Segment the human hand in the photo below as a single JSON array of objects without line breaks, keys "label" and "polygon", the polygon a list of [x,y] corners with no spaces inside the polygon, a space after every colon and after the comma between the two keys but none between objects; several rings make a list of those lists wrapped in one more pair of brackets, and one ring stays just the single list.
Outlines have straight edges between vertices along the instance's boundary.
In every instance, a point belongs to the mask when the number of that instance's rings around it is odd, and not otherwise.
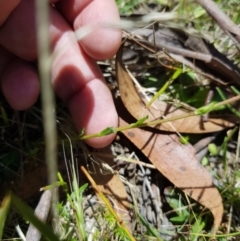
[{"label": "human hand", "polygon": [[[52,84],[57,94],[66,102],[78,130],[81,131],[84,127],[87,134],[98,132],[109,126],[117,127],[117,114],[113,103],[111,94],[105,83],[101,72],[94,59],[104,59],[112,57],[116,53],[121,41],[121,31],[110,29],[100,29],[90,34],[78,43],[72,41],[74,37],[73,31],[89,24],[104,22],[111,23],[119,20],[118,10],[115,4],[114,0],[49,0],[49,4],[50,22],[49,31],[51,47],[54,58],[52,65]],[[19,110],[23,110],[32,106],[37,99],[40,91],[40,85],[37,70],[34,63],[37,59],[36,28],[35,23],[34,0],[12,0],[1,3],[0,16],[0,72],[2,91],[12,108]],[[113,139],[115,135],[110,135],[104,137],[91,139],[86,142],[93,147],[103,147],[110,143]],[[65,47],[66,51],[62,51]]]}]

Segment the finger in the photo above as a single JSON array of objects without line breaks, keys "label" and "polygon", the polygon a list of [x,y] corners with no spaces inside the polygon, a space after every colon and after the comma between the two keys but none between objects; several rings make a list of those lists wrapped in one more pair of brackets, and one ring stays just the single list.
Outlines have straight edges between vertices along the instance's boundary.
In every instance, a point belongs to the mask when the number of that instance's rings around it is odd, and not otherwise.
[{"label": "finger", "polygon": [[[70,35],[74,36],[73,32],[68,32],[59,39],[54,48],[54,54],[60,53],[60,56],[56,57],[53,63],[53,83],[56,91],[62,99],[66,100],[68,106],[77,128],[80,132],[84,127],[85,131],[85,134],[89,134],[96,133],[110,126],[113,127],[117,127],[117,114],[113,103],[111,94],[103,79],[101,72],[95,62],[79,47],[78,43],[73,44]],[[111,135],[104,137],[87,140],[87,143],[92,146],[98,148],[108,145],[116,135]],[[61,50],[67,46],[71,46],[63,54]]]},{"label": "finger", "polygon": [[95,59],[104,59],[111,58],[115,54],[119,47],[121,42],[121,31],[119,30],[106,28],[100,26],[105,23],[116,23],[119,19],[119,13],[114,0],[94,0],[96,1],[86,0],[81,1],[79,0],[60,0],[57,6],[61,11],[65,18],[73,25],[75,30],[88,25],[95,24],[93,25],[99,24],[99,29],[93,32],[80,41],[83,48],[88,55]]},{"label": "finger", "polygon": [[[98,79],[93,79],[85,85],[83,89],[80,92],[73,96],[68,105],[70,111],[75,121],[76,125],[80,132],[84,126],[85,134],[89,134],[98,133],[104,129],[108,127],[112,127],[116,128],[118,123],[117,115],[115,108],[113,104],[112,97],[107,87],[103,82]],[[98,138],[93,138],[86,141],[90,146],[97,148],[101,148],[111,143],[115,137],[115,134],[107,136]]]},{"label": "finger", "polygon": [[[67,102],[78,130],[85,128],[87,134],[101,131],[108,126],[117,127],[117,116],[115,108],[111,99],[111,95],[105,84],[101,73],[98,67],[94,61],[86,55],[76,42],[75,36],[71,28],[57,11],[51,7],[50,12],[51,23],[50,24],[50,31],[51,43],[53,51],[53,55],[56,57],[53,62],[52,68],[53,72],[52,77],[54,87],[60,97]],[[0,30],[0,39],[8,49],[26,59],[34,59],[36,56],[36,39],[35,35],[34,14],[34,2],[30,1],[22,0],[20,4]],[[113,135],[97,139],[92,139],[87,142],[94,147],[102,147],[110,143],[114,137]],[[10,95],[11,89],[6,87],[5,95],[8,96],[13,106],[17,99]],[[15,74],[15,78],[9,78],[9,80],[18,78]],[[94,86],[98,86],[97,90]]]},{"label": "finger", "polygon": [[35,1],[30,1],[22,0],[15,9],[10,16],[0,28],[0,44],[9,51],[17,56],[26,60],[32,60],[36,58],[37,54],[36,37],[35,14],[33,3]]},{"label": "finger", "polygon": [[25,61],[18,59],[13,60],[3,72],[1,77],[1,81],[2,91],[5,97],[12,108],[16,110],[24,110],[30,108],[36,101],[38,97],[40,89],[38,78],[36,70],[32,65]]},{"label": "finger", "polygon": [[[77,42],[73,32],[62,18],[52,8],[51,17],[52,29],[57,30],[59,38],[55,38],[55,42],[52,43],[53,47],[53,56],[55,56],[52,67],[53,69],[53,84],[56,91],[61,98],[67,102],[70,111],[77,128],[80,132],[84,128],[86,134],[96,133],[110,126],[113,127],[117,127],[118,121],[117,115],[110,91],[106,85],[101,72],[95,61],[89,57]],[[91,146],[99,148],[108,145],[116,135],[110,135],[105,137],[89,139],[87,142]]]},{"label": "finger", "polygon": [[20,0],[10,0],[12,1],[7,0],[3,0],[2,2],[1,0],[0,16],[0,26],[2,25],[11,13],[16,7],[19,4]]},{"label": "finger", "polygon": [[[11,14],[11,15],[3,25],[0,29],[0,44],[8,50],[17,56],[23,59],[31,61],[36,59],[37,55],[37,51],[36,28],[36,23],[35,16],[36,18],[36,13],[34,5],[34,1],[30,1],[22,0],[17,6]],[[57,2],[57,0],[49,0],[50,4]],[[13,0],[9,1],[5,0],[6,4],[8,2],[15,2],[18,0]],[[0,7],[0,14],[2,10]]]}]

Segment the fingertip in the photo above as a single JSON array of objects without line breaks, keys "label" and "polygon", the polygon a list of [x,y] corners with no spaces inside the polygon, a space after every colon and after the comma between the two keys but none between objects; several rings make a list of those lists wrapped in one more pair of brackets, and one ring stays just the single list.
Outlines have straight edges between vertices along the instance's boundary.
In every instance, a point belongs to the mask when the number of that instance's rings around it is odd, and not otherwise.
[{"label": "fingertip", "polygon": [[37,48],[36,33],[35,10],[34,1],[22,0],[12,12],[10,16],[5,23],[1,26],[0,31],[0,42],[2,46],[15,55],[23,59],[30,61],[35,60],[37,56]]},{"label": "fingertip", "polygon": [[90,34],[85,38],[80,41],[83,48],[86,53],[94,59],[99,60],[103,60],[112,58],[116,53],[120,46],[121,42],[121,33],[119,30],[107,29],[103,29],[101,30],[97,30],[91,34]]},{"label": "fingertip", "polygon": [[[78,93],[69,100],[68,105],[70,111],[76,126],[80,133],[84,128],[86,135],[92,134],[100,132],[108,127],[116,128],[118,124],[118,118],[117,114],[112,98],[111,94],[106,85],[102,81],[98,80],[92,80],[83,87],[79,93]],[[106,136],[89,139],[85,141],[91,146],[97,148],[101,148],[106,146],[111,143],[115,136],[115,134],[111,134]]]},{"label": "fingertip", "polygon": [[95,30],[80,41],[81,45],[84,49],[87,54],[93,58],[99,60],[107,59],[113,57],[117,51],[121,43],[122,33],[121,29],[114,29],[110,27],[105,27],[115,23],[119,22],[120,18],[119,17],[119,13],[116,5],[114,1],[110,0],[106,0],[104,1],[93,1],[85,8],[83,10],[75,20],[74,25],[75,31],[83,26],[96,26],[100,29]]},{"label": "fingertip", "polygon": [[112,143],[113,139],[114,140],[116,136],[116,134],[112,134],[107,136],[102,137],[92,138],[85,141],[88,145],[94,148],[103,148],[107,146]]},{"label": "fingertip", "polygon": [[24,110],[29,108],[36,102],[39,95],[40,90],[40,86],[37,75],[36,71],[33,66],[26,62],[21,60],[16,60],[10,64],[4,72],[1,79],[2,91],[10,106],[14,109],[19,111]]},{"label": "fingertip", "polygon": [[74,26],[75,31],[81,30],[81,27],[94,26],[98,28],[84,38],[80,40],[80,43],[86,53],[91,57],[98,60],[107,59],[113,57],[117,51],[121,43],[122,33],[121,29],[114,29],[105,26],[110,26],[111,24],[118,23],[120,19],[118,9],[114,0],[94,0],[96,1],[88,0],[60,0],[56,5],[57,9],[59,9],[64,17],[70,24]]}]

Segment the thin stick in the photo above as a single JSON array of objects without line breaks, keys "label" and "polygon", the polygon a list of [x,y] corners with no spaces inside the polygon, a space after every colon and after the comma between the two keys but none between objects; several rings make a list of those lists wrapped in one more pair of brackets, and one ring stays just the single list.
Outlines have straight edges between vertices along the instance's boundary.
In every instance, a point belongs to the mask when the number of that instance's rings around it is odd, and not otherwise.
[{"label": "thin stick", "polygon": [[214,19],[224,32],[230,36],[233,39],[239,43],[240,43],[240,28],[222,11],[221,10],[212,0],[194,0],[198,3],[207,11],[210,16]]},{"label": "thin stick", "polygon": [[[48,168],[48,180],[51,185],[57,181],[57,153],[56,146],[57,142],[56,125],[55,106],[53,90],[51,84],[50,78],[51,62],[50,54],[49,25],[49,4],[47,0],[35,0],[36,5],[37,31],[39,63],[39,71],[41,82],[41,90],[43,119],[45,140],[46,148],[45,153],[45,157]],[[56,204],[58,201],[58,197],[57,193],[56,188],[52,188],[52,207],[53,205],[52,211],[56,222],[57,220]]]}]

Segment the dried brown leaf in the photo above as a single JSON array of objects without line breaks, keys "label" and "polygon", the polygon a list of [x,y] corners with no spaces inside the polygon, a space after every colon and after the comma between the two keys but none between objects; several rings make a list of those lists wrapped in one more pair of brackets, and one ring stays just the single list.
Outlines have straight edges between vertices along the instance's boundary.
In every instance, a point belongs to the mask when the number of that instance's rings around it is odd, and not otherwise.
[{"label": "dried brown leaf", "polygon": [[[221,222],[223,211],[222,199],[218,191],[214,186],[210,175],[206,169],[200,165],[195,156],[193,147],[190,145],[184,145],[179,142],[179,137],[175,134],[164,133],[156,129],[174,131],[167,123],[153,128],[143,129],[132,129],[124,132],[125,136],[133,142],[149,159],[162,174],[166,177],[175,185],[184,191],[188,195],[210,210],[212,212],[214,219],[213,233],[215,234]],[[146,115],[150,116],[148,120],[154,120],[163,114],[170,113],[179,115],[185,113],[181,110],[177,110],[166,104],[161,103],[160,109],[148,108],[150,109],[145,108],[145,104],[140,97],[121,61],[122,50],[121,49],[117,56],[116,65],[117,71],[117,75],[122,102],[133,117],[139,119]],[[204,124],[204,128],[203,130],[199,124],[201,121],[200,117],[191,118],[173,122],[174,126],[178,131],[200,133],[207,132],[216,131],[232,125],[230,122],[220,119],[211,120],[207,123]],[[118,114],[122,117],[125,115],[123,108],[116,108],[123,112]],[[127,124],[120,117],[120,126],[123,126]]]},{"label": "dried brown leaf", "polygon": [[[199,164],[194,154],[194,148],[190,145],[184,145],[179,142],[177,135],[173,134],[154,133],[154,132],[136,128],[124,132],[124,135],[140,150],[144,153],[159,171],[175,185],[196,201],[210,210],[213,214],[214,220],[213,234],[215,234],[222,220],[223,210],[222,199],[216,187],[214,187],[211,176],[205,168]],[[120,118],[120,126],[128,125],[124,120]]]},{"label": "dried brown leaf", "polygon": [[[102,167],[100,168],[96,166],[97,167],[92,170],[91,175],[92,177],[103,194],[107,196],[110,196],[113,201],[114,199],[116,210],[119,214],[124,215],[124,220],[130,220],[129,211],[129,203],[127,199],[127,193],[123,183],[122,182],[117,174],[111,172],[106,170],[104,171]],[[102,149],[97,152],[93,153],[96,159],[99,155],[99,158],[103,159],[103,157],[100,153],[108,154],[104,157],[104,161],[102,163],[109,165],[109,167],[111,167],[115,165],[111,151],[108,146],[107,148]]]}]

